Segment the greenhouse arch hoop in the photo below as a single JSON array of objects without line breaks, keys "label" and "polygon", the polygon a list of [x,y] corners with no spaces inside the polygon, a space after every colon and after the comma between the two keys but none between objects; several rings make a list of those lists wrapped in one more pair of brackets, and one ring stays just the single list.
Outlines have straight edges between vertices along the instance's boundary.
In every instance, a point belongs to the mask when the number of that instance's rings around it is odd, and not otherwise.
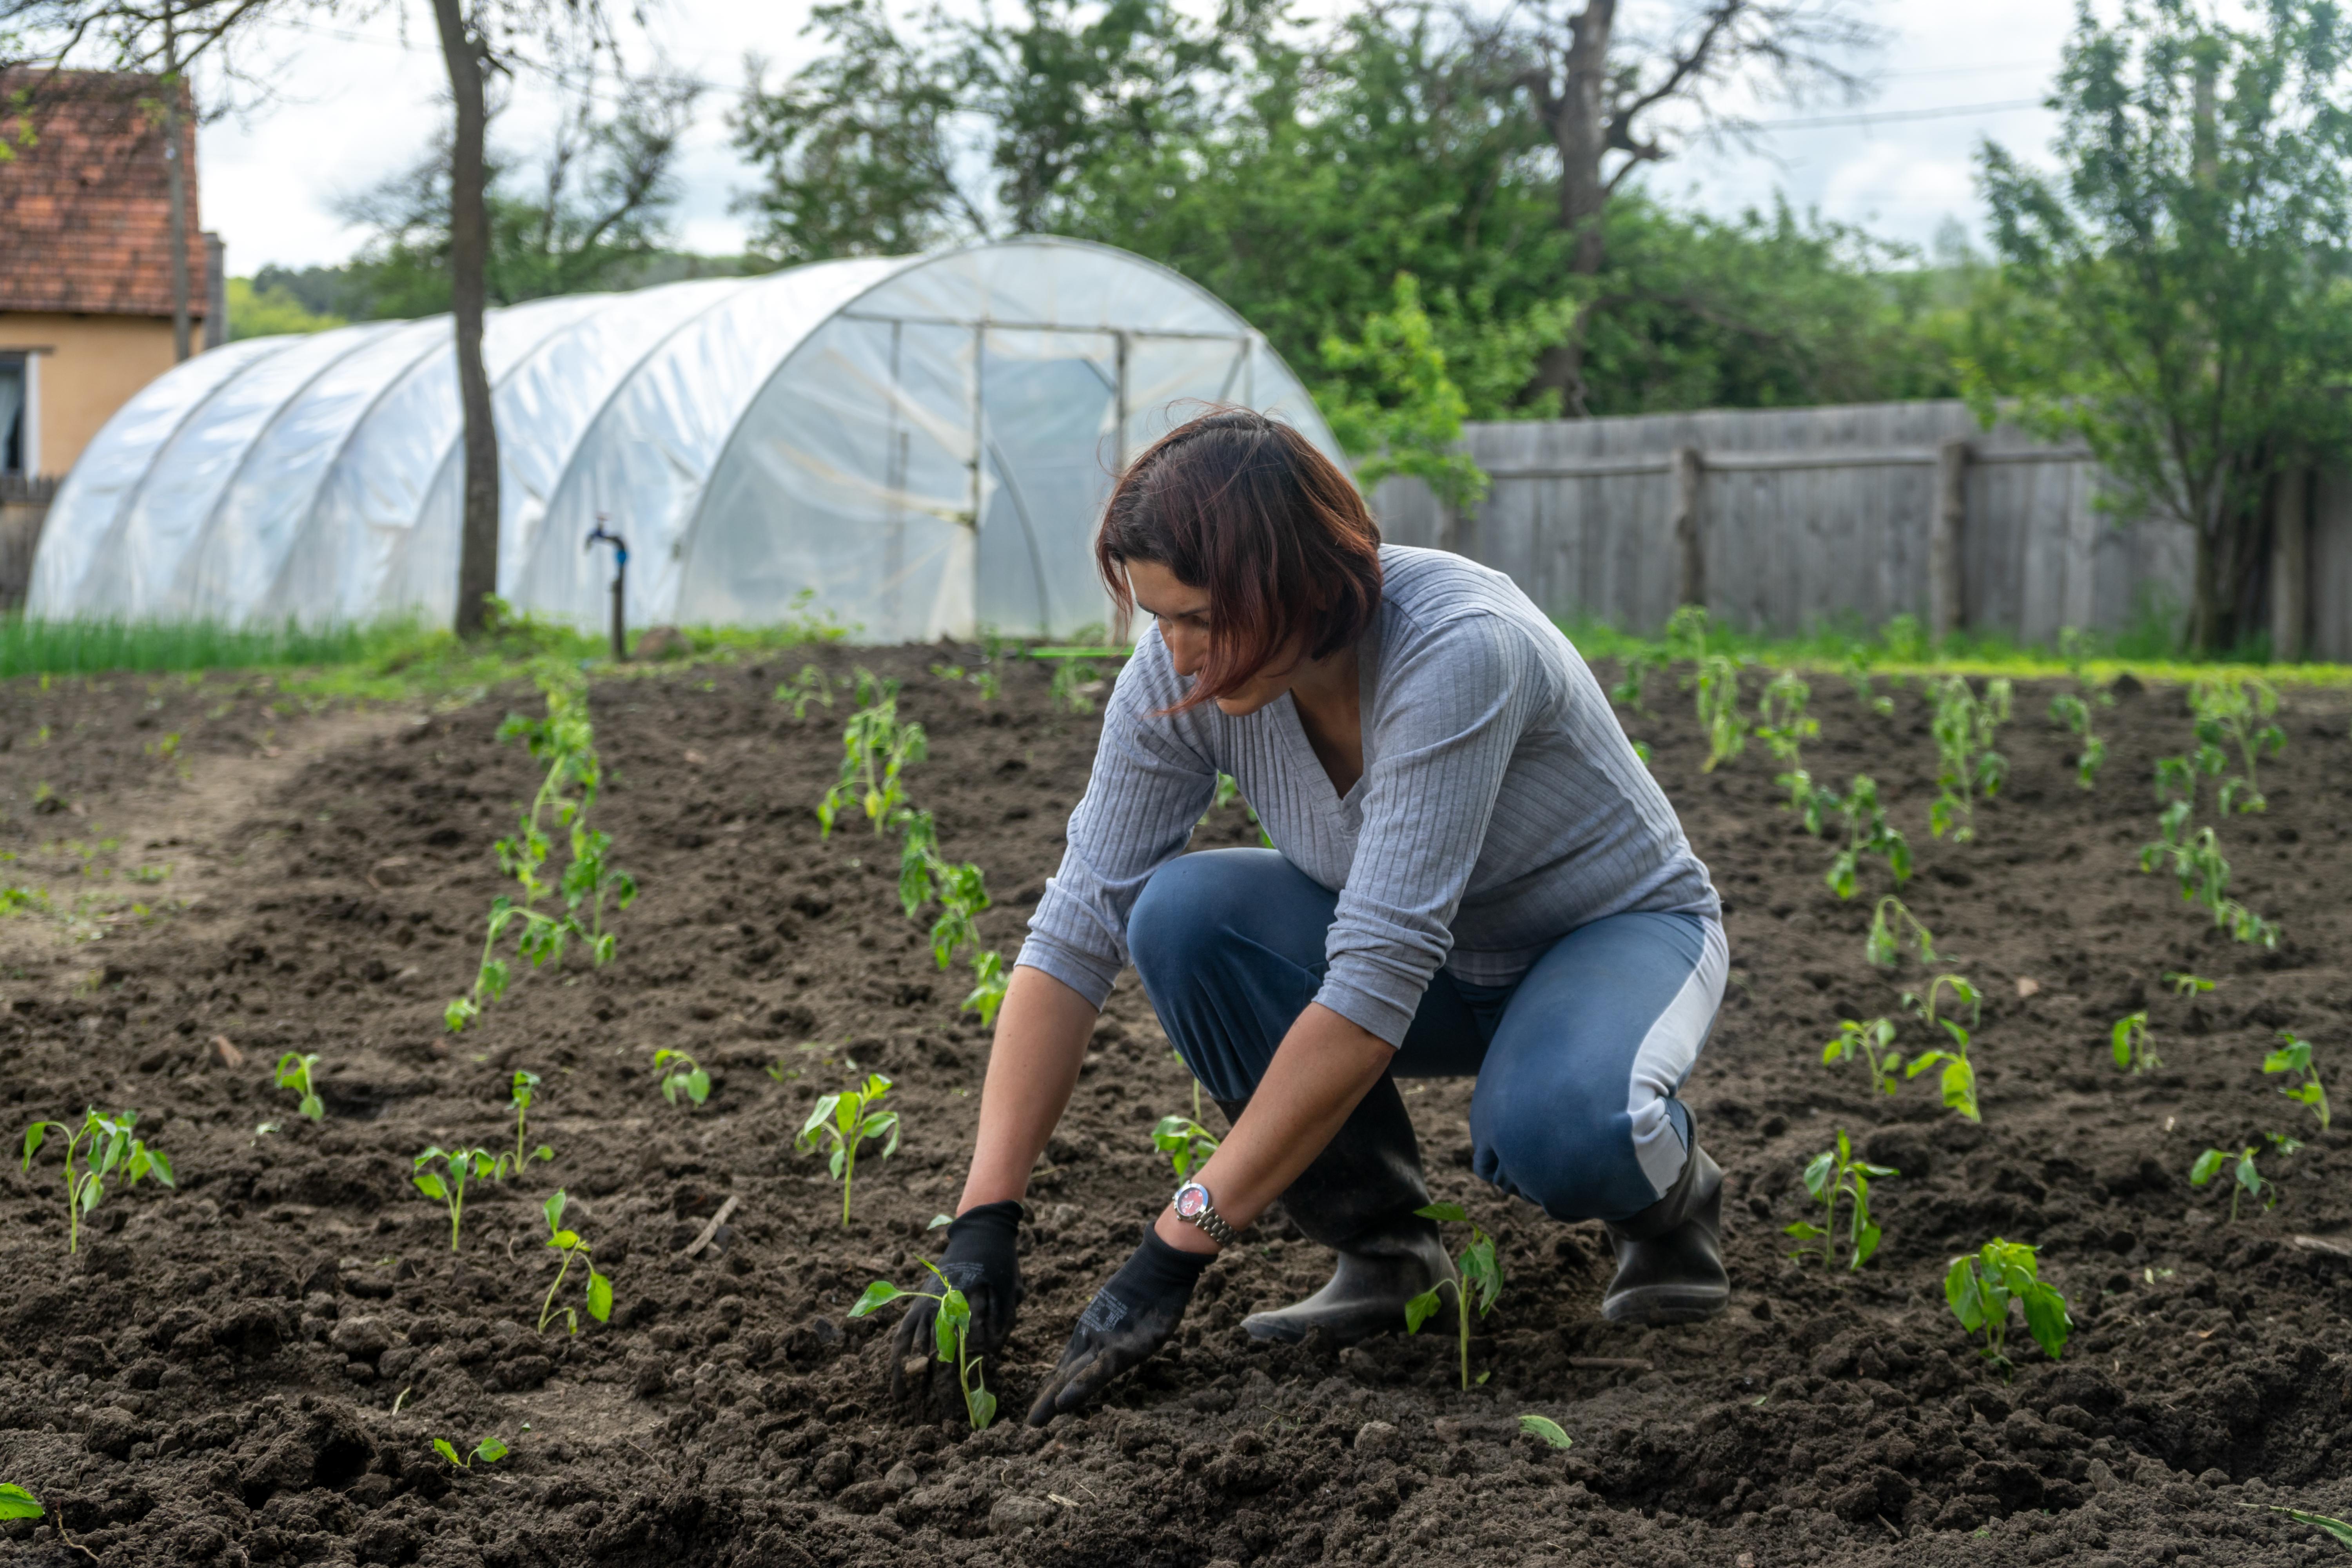
[{"label": "greenhouse arch hoop", "polygon": [[[917,257],[823,261],[759,277],[695,279],[621,294],[555,297],[490,312],[484,332],[501,464],[499,594],[518,607],[596,628],[606,616],[608,558],[583,547],[600,524],[628,538],[630,623],[769,624],[814,611],[834,615],[864,641],[920,640],[990,627],[1009,635],[1067,637],[1111,619],[1090,544],[1113,474],[1131,456],[1202,405],[1234,402],[1289,421],[1336,459],[1338,447],[1297,379],[1249,324],[1200,286],[1159,264],[1092,242],[1028,237]],[[189,360],[141,391],[102,430],[60,489],[36,558],[27,614],[325,625],[411,616],[446,626],[454,615],[463,461],[450,321],[443,317],[232,343]]]}]

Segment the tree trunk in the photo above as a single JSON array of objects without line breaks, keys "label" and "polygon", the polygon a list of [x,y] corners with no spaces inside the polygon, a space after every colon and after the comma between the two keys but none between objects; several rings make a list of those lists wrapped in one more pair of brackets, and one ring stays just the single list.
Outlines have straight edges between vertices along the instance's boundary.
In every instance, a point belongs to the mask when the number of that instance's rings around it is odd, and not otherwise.
[{"label": "tree trunk", "polygon": [[466,22],[462,0],[434,0],[435,14],[456,110],[451,173],[450,261],[457,363],[464,425],[463,515],[455,627],[460,637],[477,637],[485,627],[488,601],[496,592],[499,574],[499,477],[490,388],[482,355],[487,261],[485,50]]},{"label": "tree trunk", "polygon": [[169,224],[174,363],[186,361],[192,353],[190,268],[186,179],[184,153],[184,121],[181,110],[182,86],[175,33],[167,16],[164,37],[165,75],[163,116],[170,219]]},{"label": "tree trunk", "polygon": [[[1562,94],[1547,106],[1549,125],[1560,163],[1559,224],[1572,237],[1571,276],[1597,279],[1606,263],[1603,219],[1609,194],[1601,165],[1607,150],[1608,60],[1612,37],[1615,0],[1588,0],[1584,9],[1570,19]],[[1590,412],[1581,368],[1583,340],[1581,315],[1567,341],[1545,352],[1537,369],[1536,388],[1559,391],[1564,415],[1580,418]]]}]

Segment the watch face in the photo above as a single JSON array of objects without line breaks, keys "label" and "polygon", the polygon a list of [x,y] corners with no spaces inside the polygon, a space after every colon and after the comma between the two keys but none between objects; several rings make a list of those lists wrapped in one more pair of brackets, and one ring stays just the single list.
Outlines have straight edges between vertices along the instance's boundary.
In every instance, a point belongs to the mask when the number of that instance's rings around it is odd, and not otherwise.
[{"label": "watch face", "polygon": [[1204,1188],[1197,1184],[1189,1184],[1178,1191],[1174,1199],[1174,1206],[1179,1216],[1189,1220],[1197,1217],[1209,1207],[1209,1194]]}]

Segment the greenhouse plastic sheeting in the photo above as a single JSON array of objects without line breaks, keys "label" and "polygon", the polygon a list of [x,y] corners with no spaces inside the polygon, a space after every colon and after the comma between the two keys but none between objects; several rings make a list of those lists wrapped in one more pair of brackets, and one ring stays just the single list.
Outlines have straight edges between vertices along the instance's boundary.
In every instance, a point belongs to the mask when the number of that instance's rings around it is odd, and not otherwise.
[{"label": "greenhouse plastic sheeting", "polygon": [[[1213,403],[1244,404],[1289,420],[1336,458],[1337,447],[1297,381],[1249,326],[1203,289],[1164,268],[1107,247],[1028,238],[924,257],[823,262],[759,278],[692,280],[629,293],[541,300],[489,313],[484,344],[500,450],[500,593],[520,607],[599,628],[607,613],[611,552],[583,546],[599,523],[629,540],[629,622],[772,623],[812,609],[830,613],[874,642],[927,638],[991,626],[1009,634],[1066,637],[1108,623],[1110,607],[1092,567],[1091,537],[1117,468],[1176,423]],[[35,563],[30,614],[335,622],[411,615],[446,625],[454,611],[465,462],[447,318],[236,342],[185,362],[137,395],[109,423],[59,489]]]}]

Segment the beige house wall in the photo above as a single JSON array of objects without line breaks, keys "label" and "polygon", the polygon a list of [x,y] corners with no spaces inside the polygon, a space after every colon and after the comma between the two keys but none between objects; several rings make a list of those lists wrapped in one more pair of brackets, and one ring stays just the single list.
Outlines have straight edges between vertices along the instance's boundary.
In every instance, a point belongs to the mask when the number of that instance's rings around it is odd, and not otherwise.
[{"label": "beige house wall", "polygon": [[37,356],[37,454],[28,454],[28,470],[41,475],[64,476],[106,421],[136,393],[174,364],[173,327],[170,319],[127,316],[0,312],[0,353],[28,353]]}]

